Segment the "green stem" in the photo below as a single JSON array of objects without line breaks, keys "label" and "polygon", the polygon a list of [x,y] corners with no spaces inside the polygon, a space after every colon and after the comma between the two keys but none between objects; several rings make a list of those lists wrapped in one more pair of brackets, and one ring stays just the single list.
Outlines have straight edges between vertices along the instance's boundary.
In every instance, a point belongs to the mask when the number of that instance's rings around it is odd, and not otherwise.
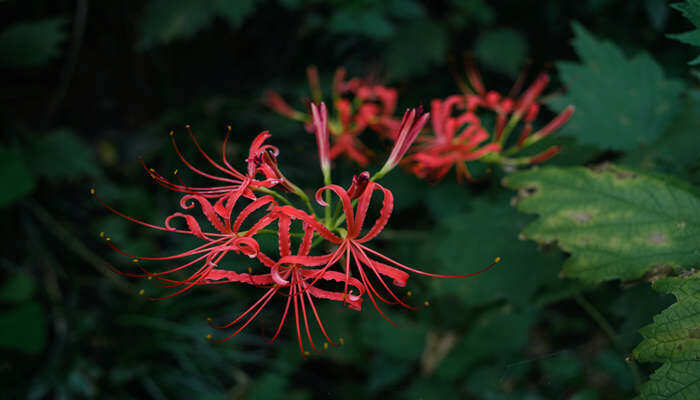
[{"label": "green stem", "polygon": [[[626,353],[619,341],[613,327],[600,311],[580,294],[576,294],[574,297],[575,301],[584,309],[606,335],[620,354],[624,356]],[[627,362],[634,378],[635,386],[638,391],[642,381],[639,368],[635,361],[631,360]]]},{"label": "green stem", "polygon": [[504,129],[498,142],[501,146],[501,148],[502,148],[514,127],[516,126],[519,121],[521,117],[521,115],[515,114],[514,113],[506,125]]},{"label": "green stem", "polygon": [[285,204],[289,205],[293,205],[292,204],[287,198],[280,194],[274,191],[264,187],[259,187],[254,189],[254,190],[267,194],[271,195],[281,201]]},{"label": "green stem", "polygon": [[[277,235],[279,231],[268,229],[261,229],[256,232],[256,236],[258,234],[264,234]],[[305,234],[301,233],[290,232],[290,236],[295,237],[303,237],[304,235]],[[240,231],[239,233],[238,231],[238,236],[244,236],[249,232],[247,231]]]}]

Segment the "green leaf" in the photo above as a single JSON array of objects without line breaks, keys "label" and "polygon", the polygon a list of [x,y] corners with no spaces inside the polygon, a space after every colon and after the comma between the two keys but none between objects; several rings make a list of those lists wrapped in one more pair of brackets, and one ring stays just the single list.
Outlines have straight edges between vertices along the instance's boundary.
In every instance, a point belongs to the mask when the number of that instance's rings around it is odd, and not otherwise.
[{"label": "green leaf", "polygon": [[640,331],[644,339],[634,350],[634,357],[643,362],[659,362],[664,363],[641,388],[641,399],[700,399],[700,273],[685,278],[676,277],[659,279],[653,284],[653,288],[658,291],[675,295],[678,301],[656,316],[653,323],[644,327]]},{"label": "green leaf", "polygon": [[35,282],[32,276],[25,273],[16,273],[9,276],[9,278],[4,282],[0,288],[0,301],[17,303],[27,301],[30,299],[35,289]]},{"label": "green leaf", "polygon": [[476,56],[479,62],[492,69],[512,77],[516,77],[520,70],[528,52],[528,47],[527,43],[521,34],[513,29],[503,28],[484,32],[477,37],[474,50]]},{"label": "green leaf", "polygon": [[576,136],[581,144],[594,144],[613,149],[625,150],[636,148],[641,142],[651,142],[659,136],[675,116],[680,107],[680,94],[684,85],[679,81],[667,79],[661,67],[645,52],[629,59],[612,43],[596,39],[581,24],[573,23],[573,29],[576,36],[572,43],[582,61],[581,63],[561,62],[556,65],[568,92],[550,102],[551,107],[559,111],[571,104],[576,105],[576,111],[561,133]]},{"label": "green leaf", "polygon": [[454,279],[431,279],[430,283],[434,294],[456,296],[460,302],[471,307],[487,304],[498,300],[505,299],[520,307],[527,306],[539,286],[559,281],[557,274],[562,261],[561,252],[539,252],[536,245],[518,239],[518,234],[532,218],[519,214],[509,206],[509,199],[505,196],[496,199],[476,198],[468,202],[466,196],[453,196],[442,199],[442,208],[453,209],[452,203],[468,203],[469,211],[444,216],[430,241],[426,245],[424,251],[426,260],[420,264],[433,266],[428,272],[450,275],[458,275],[477,271],[491,263],[495,257],[501,257],[501,262],[490,270],[472,278]]},{"label": "green leaf", "polygon": [[[690,20],[696,28],[700,28],[700,0],[687,0],[684,2],[671,4],[671,7],[681,12],[683,16]],[[669,37],[690,45],[700,46],[700,29],[696,29],[688,32],[666,35]],[[691,65],[700,65],[700,55],[688,63]]]},{"label": "green leaf", "polygon": [[29,172],[23,161],[16,153],[0,147],[0,182],[3,182],[4,187],[0,194],[0,207],[7,205],[21,198],[30,193],[34,190],[35,185],[33,176]]},{"label": "green leaf", "polygon": [[384,39],[393,35],[394,31],[394,25],[377,9],[360,10],[348,9],[340,9],[333,14],[328,23],[328,28],[330,32],[342,34],[351,34],[367,36],[376,39]]},{"label": "green leaf", "polygon": [[146,50],[160,44],[166,44],[177,39],[189,38],[202,29],[208,26],[214,18],[214,4],[207,2],[201,2],[190,0],[152,0],[146,5],[141,23],[142,38],[137,47],[142,50]]},{"label": "green leaf", "polygon": [[[383,353],[398,360],[415,360],[419,358],[423,351],[427,329],[426,325],[420,325],[400,315],[390,315],[387,316],[401,327],[399,328],[392,325],[382,318],[378,316],[364,318],[361,328],[361,339],[367,347]],[[372,307],[371,303],[366,306]]]},{"label": "green leaf", "polygon": [[231,27],[236,28],[240,27],[246,19],[254,12],[257,7],[259,0],[215,0],[214,4],[217,14],[223,18],[229,23]]},{"label": "green leaf", "polygon": [[401,79],[426,73],[431,65],[440,63],[445,60],[448,47],[448,38],[447,33],[441,25],[426,19],[418,19],[407,23],[397,31],[387,49],[385,61],[391,79]]},{"label": "green leaf", "polygon": [[66,18],[56,17],[30,22],[24,21],[11,25],[0,33],[0,65],[15,68],[28,68],[41,66],[59,55],[61,51],[60,47],[66,37],[65,26],[67,22]]},{"label": "green leaf", "polygon": [[215,17],[222,17],[234,28],[238,28],[251,13],[255,10],[258,0],[247,0],[243,1],[231,0],[219,0],[208,2],[202,2],[195,0],[151,0],[145,8],[144,15],[141,21],[141,27],[142,37],[137,47],[141,50],[146,50],[161,44],[166,44],[176,40],[189,38],[210,25]]},{"label": "green leaf", "polygon": [[46,324],[45,315],[39,303],[35,302],[28,302],[20,305],[8,311],[0,313],[0,347],[15,349],[26,353],[33,354],[39,353],[45,347],[46,337]]},{"label": "green leaf", "polygon": [[657,142],[657,146],[661,155],[665,156],[682,165],[693,165],[699,163],[697,148],[698,140],[698,134],[700,131],[700,98],[695,98],[689,97],[684,107]]},{"label": "green leaf", "polygon": [[471,329],[454,349],[439,365],[435,373],[440,378],[452,380],[460,378],[463,374],[468,373],[472,365],[479,362],[493,362],[493,360],[506,359],[525,345],[528,339],[528,331],[536,319],[536,314],[533,309],[525,312],[515,312],[510,306],[490,311],[471,323]]},{"label": "green leaf", "polygon": [[31,166],[32,171],[37,175],[43,176],[51,180],[68,179],[74,179],[85,176],[94,177],[99,175],[100,171],[94,157],[92,149],[76,134],[68,130],[59,130],[48,134],[38,139],[31,148],[31,155],[33,159]]},{"label": "green leaf", "polygon": [[614,279],[630,280],[639,278],[654,267],[662,271],[664,267],[692,267],[700,263],[700,250],[697,245],[700,232],[700,200],[693,190],[667,178],[647,176],[618,166],[606,165],[595,170],[579,167],[562,168],[550,167],[517,173],[505,178],[505,186],[520,190],[515,207],[522,212],[539,214],[539,218],[521,232],[524,237],[542,243],[556,242],[565,251],[572,255],[563,266],[564,275],[590,282],[598,282]]}]

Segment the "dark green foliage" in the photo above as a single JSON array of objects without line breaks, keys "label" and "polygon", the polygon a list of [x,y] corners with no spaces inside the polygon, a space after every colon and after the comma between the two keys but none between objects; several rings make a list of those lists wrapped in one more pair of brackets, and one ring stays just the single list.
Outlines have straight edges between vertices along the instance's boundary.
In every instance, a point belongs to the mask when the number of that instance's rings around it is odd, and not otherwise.
[{"label": "dark green foliage", "polygon": [[550,104],[559,111],[571,104],[576,105],[576,112],[561,133],[573,135],[582,143],[594,144],[604,148],[630,150],[645,142],[650,142],[660,135],[679,111],[682,83],[676,80],[666,78],[662,69],[647,53],[643,52],[630,59],[615,44],[597,39],[580,24],[576,23],[572,25],[575,35],[572,44],[583,63],[559,62],[557,66],[567,90],[566,95],[557,98]]},{"label": "dark green foliage", "polygon": [[[700,46],[700,1],[696,0],[687,0],[681,3],[674,3],[670,6],[681,12],[686,18],[692,22],[696,29],[682,33],[670,34],[668,36],[681,42],[696,46]],[[690,65],[696,65],[700,64],[700,56],[699,56],[689,62]]]},{"label": "dark green foliage", "polygon": [[13,151],[0,147],[0,180],[4,183],[5,187],[0,194],[0,207],[9,204],[21,198],[32,191],[35,185],[34,180],[21,158]]},{"label": "dark green foliage", "polygon": [[697,314],[700,309],[700,276],[696,274],[687,277],[665,278],[655,282],[653,286],[655,290],[666,293],[673,293],[677,299],[676,303],[654,317],[654,323],[646,326],[639,331],[645,339],[634,350],[635,357],[644,362],[659,362],[664,363],[642,388],[640,398],[645,399],[693,399],[700,395],[699,375],[700,371],[700,319]]},{"label": "dark green foliage", "polygon": [[515,30],[505,28],[484,32],[476,39],[474,51],[477,58],[482,65],[499,72],[503,73],[514,79],[518,76],[523,66],[524,61],[528,54],[528,45],[525,39]]},{"label": "dark green foliage", "polygon": [[700,234],[700,199],[694,193],[676,185],[669,179],[645,176],[624,168],[608,165],[595,170],[579,167],[561,168],[549,167],[511,175],[505,181],[505,185],[520,191],[516,206],[522,212],[539,214],[540,218],[523,230],[524,236],[542,243],[556,242],[561,248],[572,254],[563,267],[565,275],[591,282],[599,282],[612,279],[632,280],[637,279],[654,267],[690,268],[700,262],[700,256],[695,245]]},{"label": "dark green foliage", "polygon": [[62,54],[60,48],[66,37],[65,27],[67,20],[62,17],[56,17],[35,21],[22,21],[9,26],[0,32],[0,67],[24,68],[39,67]]},{"label": "dark green foliage", "polygon": [[[669,4],[661,0],[538,1],[426,0],[297,0],[90,2],[84,27],[76,9],[89,2],[0,1],[0,68],[2,72],[0,160],[0,247],[0,392],[3,398],[198,399],[563,399],[697,399],[697,333],[698,203],[700,176],[700,97],[690,64],[698,64],[698,0]],[[329,95],[334,69],[345,65],[349,77],[361,76],[399,88],[398,111],[461,92],[451,71],[464,80],[464,59],[479,66],[487,88],[506,94],[524,68],[527,82],[544,70],[553,78],[544,94],[550,109],[543,108],[534,124],[537,130],[568,104],[577,106],[572,121],[522,154],[529,157],[557,144],[562,151],[542,167],[520,172],[471,164],[480,180],[458,184],[452,171],[442,182],[424,182],[399,167],[380,182],[394,192],[395,208],[386,230],[368,245],[407,265],[438,274],[475,273],[501,256],[495,268],[466,279],[439,279],[414,274],[396,294],[420,310],[410,311],[380,303],[381,310],[401,327],[390,325],[366,298],[361,312],[318,300],[318,312],[332,340],[345,343],[304,359],[300,356],[292,317],[276,344],[266,344],[285,306],[277,297],[241,335],[221,345],[205,339],[212,331],[205,318],[229,322],[261,296],[259,288],[234,285],[201,288],[158,303],[144,298],[169,293],[149,281],[121,277],[106,266],[138,273],[137,264],[106,247],[99,235],[103,230],[119,248],[138,255],[165,256],[190,249],[199,242],[138,226],[105,210],[88,193],[92,186],[110,206],[155,225],[179,209],[176,196],[154,183],[137,158],[164,174],[195,185],[203,182],[180,162],[167,136],[172,129],[184,156],[198,166],[205,164],[183,127],[190,123],[204,149],[217,156],[228,124],[233,125],[228,158],[242,169],[251,137],[270,128],[283,172],[310,194],[321,185],[313,135],[261,106],[264,89],[277,89],[296,109],[307,107],[306,65],[318,65],[325,94]],[[368,171],[377,172],[392,143],[368,131],[360,137],[374,152]],[[359,168],[343,158],[334,162],[333,181],[346,187]],[[264,251],[275,252],[277,244],[273,235],[260,240]],[[324,339],[310,320],[315,342],[322,348]],[[246,257],[230,258],[232,269],[249,261]]]}]

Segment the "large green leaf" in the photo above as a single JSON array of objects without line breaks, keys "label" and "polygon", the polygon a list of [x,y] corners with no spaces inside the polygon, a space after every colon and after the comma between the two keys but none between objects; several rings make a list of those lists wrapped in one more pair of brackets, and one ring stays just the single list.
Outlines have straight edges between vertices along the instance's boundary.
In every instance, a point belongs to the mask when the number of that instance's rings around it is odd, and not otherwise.
[{"label": "large green leaf", "polygon": [[655,317],[653,323],[639,330],[644,339],[634,351],[634,357],[643,362],[659,362],[664,363],[641,388],[641,399],[700,399],[700,274],[697,274],[684,278],[677,277],[660,279],[653,284],[654,289],[661,292],[674,294],[678,301]]},{"label": "large green leaf", "polygon": [[59,17],[29,22],[20,22],[10,26],[0,33],[0,65],[19,68],[36,67],[46,63],[60,54],[60,46],[66,37],[64,27],[67,21],[63,18]]},{"label": "large green leaf", "polygon": [[[691,21],[696,28],[700,28],[700,0],[685,0],[685,2],[671,4],[671,6],[682,13],[687,18]],[[678,40],[682,42],[696,46],[700,46],[700,29],[695,29],[693,30],[676,34],[669,34],[668,37]],[[693,60],[688,63],[694,65],[700,64],[700,55]]]},{"label": "large green leaf", "polygon": [[582,63],[558,62],[557,67],[567,90],[566,94],[557,98],[550,103],[556,110],[562,110],[570,104],[576,105],[576,111],[561,133],[575,135],[581,143],[595,144],[603,147],[622,150],[635,148],[641,143],[653,141],[667,126],[679,110],[680,102],[679,96],[684,86],[680,81],[667,79],[662,69],[647,53],[643,52],[631,59],[627,58],[619,48],[610,42],[598,40],[579,24],[573,23],[573,29],[576,36],[572,43],[580,58]]},{"label": "large green leaf", "polygon": [[700,263],[700,200],[692,189],[679,184],[669,178],[646,176],[618,166],[606,165],[595,170],[579,167],[561,168],[551,167],[516,173],[505,179],[506,186],[519,190],[516,206],[519,211],[540,214],[539,218],[522,231],[523,236],[541,243],[557,242],[561,248],[572,255],[563,266],[565,275],[591,282],[618,279],[628,280],[639,278],[654,267],[692,267]]}]

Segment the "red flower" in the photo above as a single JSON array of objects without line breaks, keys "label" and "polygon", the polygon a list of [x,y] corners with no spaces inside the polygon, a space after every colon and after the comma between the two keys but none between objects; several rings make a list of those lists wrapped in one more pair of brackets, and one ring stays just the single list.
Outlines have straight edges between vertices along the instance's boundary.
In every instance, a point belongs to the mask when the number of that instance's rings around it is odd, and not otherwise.
[{"label": "red flower", "polygon": [[[290,234],[291,216],[275,210],[273,218],[277,219],[279,228],[278,235],[280,258],[279,262],[275,262],[266,257],[261,258],[271,271],[253,276],[251,269],[247,274],[228,270],[214,269],[205,276],[200,284],[218,284],[234,282],[246,283],[266,289],[265,294],[256,301],[253,305],[231,322],[221,326],[213,326],[217,329],[225,329],[240,323],[242,324],[236,331],[223,339],[216,341],[223,342],[237,335],[255,319],[276,294],[286,297],[286,304],[279,324],[273,336],[268,342],[273,342],[279,335],[292,305],[294,310],[294,316],[299,347],[303,356],[309,355],[304,349],[304,340],[300,325],[303,321],[303,329],[313,351],[319,352],[312,337],[308,317],[311,313],[327,342],[322,346],[337,345],[328,335],[314,303],[315,298],[346,302],[350,308],[360,310],[364,286],[356,279],[347,277],[340,272],[306,268],[296,261],[300,259],[306,260],[315,258],[308,255],[311,249],[314,231],[307,223],[303,223],[304,234],[296,254],[292,256]],[[355,288],[357,294],[349,294],[318,288],[317,281],[330,281],[343,282]],[[249,318],[243,319],[250,314]]]},{"label": "red flower", "polygon": [[[550,78],[545,74],[541,74],[529,88],[516,97],[524,80],[524,75],[520,76],[508,96],[503,96],[497,92],[486,90],[476,69],[470,65],[467,75],[471,87],[464,82],[458,82],[465,92],[464,96],[456,95],[450,96],[443,100],[437,98],[431,102],[432,120],[432,135],[420,137],[418,144],[406,162],[418,177],[438,181],[442,179],[454,165],[459,181],[465,178],[470,181],[472,177],[467,165],[469,161],[481,160],[486,162],[511,165],[515,166],[533,164],[545,161],[559,152],[560,146],[552,146],[539,154],[527,157],[511,157],[524,148],[540,140],[561,127],[570,117],[574,110],[573,106],[568,107],[544,127],[533,133],[532,123],[536,118],[541,107],[538,99],[548,84]],[[495,122],[492,132],[486,131],[477,113],[481,109],[495,113]],[[509,141],[509,136],[521,121],[522,127],[518,139]]]},{"label": "red flower", "polygon": [[[226,158],[226,148],[230,132],[230,126],[222,146],[222,164],[218,163],[207,154],[199,144],[188,125],[187,129],[198,150],[209,163],[225,175],[221,176],[214,175],[198,169],[185,159],[175,141],[173,131],[170,132],[172,143],[178,156],[187,167],[197,174],[217,182],[220,186],[206,187],[195,187],[186,185],[181,181],[177,184],[170,181],[142,162],[143,166],[158,183],[167,188],[179,192],[199,195],[209,199],[216,199],[214,210],[222,217],[229,218],[237,200],[242,196],[251,199],[256,199],[253,189],[268,188],[285,183],[284,177],[280,174],[273,157],[280,153],[276,147],[264,144],[265,140],[271,136],[268,131],[261,132],[252,142],[249,151],[246,173],[242,173],[232,167]],[[263,179],[257,179],[258,174],[263,174]]]},{"label": "red flower", "polygon": [[[393,117],[397,101],[397,93],[395,89],[372,83],[363,79],[355,78],[345,81],[345,69],[339,68],[336,72],[333,83],[333,97],[332,104],[335,111],[335,116],[329,120],[328,128],[332,142],[329,155],[331,159],[344,155],[361,165],[368,165],[370,152],[358,138],[368,127],[384,136],[391,138],[397,132],[398,122]],[[273,110],[289,118],[305,122],[309,131],[313,130],[316,123],[311,115],[293,109],[275,92],[267,91],[263,102]],[[308,67],[307,73],[313,101],[319,103],[323,100],[317,71],[315,67]]]},{"label": "red flower", "polygon": [[[474,66],[470,65],[467,72],[468,79],[473,89],[464,84],[460,86],[466,89],[467,111],[476,112],[480,106],[496,113],[496,124],[493,134],[493,141],[505,146],[508,137],[521,119],[524,123],[515,147],[508,150],[509,155],[543,138],[565,124],[574,112],[574,106],[569,106],[543,128],[532,134],[532,123],[538,115],[541,105],[538,100],[548,84],[550,79],[546,73],[541,73],[530,86],[521,94],[517,96],[525,80],[525,71],[519,76],[509,94],[505,97],[494,91],[486,91],[478,71]],[[553,146],[538,155],[514,160],[516,164],[530,164],[544,161],[559,152],[559,146]]]},{"label": "red flower", "polygon": [[455,95],[443,100],[436,99],[431,102],[433,136],[422,136],[413,155],[408,158],[412,171],[419,177],[437,181],[441,180],[454,165],[456,169],[458,178],[472,179],[467,166],[467,161],[477,160],[487,154],[501,151],[501,146],[497,143],[489,143],[482,145],[491,135],[481,126],[479,118],[472,112],[467,112],[453,117],[454,109],[464,109],[466,106],[464,97]]},{"label": "red flower", "polygon": [[[387,304],[397,304],[410,309],[416,308],[407,304],[394,293],[385,280],[389,278],[395,286],[404,287],[409,276],[408,272],[434,277],[449,278],[467,277],[477,275],[489,269],[492,265],[476,273],[456,276],[449,276],[430,273],[406,266],[368,247],[364,244],[379,235],[387,223],[393,209],[393,196],[391,191],[372,181],[368,181],[354,210],[351,197],[345,189],[336,185],[327,185],[316,191],[316,201],[323,206],[329,206],[322,198],[323,192],[328,190],[336,194],[340,199],[344,213],[345,229],[341,229],[341,236],[336,235],[310,215],[298,209],[288,206],[277,207],[278,211],[291,217],[301,219],[325,239],[338,247],[331,253],[321,256],[297,256],[281,257],[280,263],[293,263],[309,267],[323,266],[317,273],[317,277],[308,285],[312,286],[344,257],[345,263],[340,266],[345,275],[343,297],[345,303],[353,300],[349,291],[349,286],[352,275],[359,275],[362,286],[378,312],[388,321],[394,324],[381,310],[375,298]],[[384,198],[379,217],[368,231],[362,234],[364,224],[372,195],[376,190],[382,192]],[[370,277],[377,279],[389,298],[385,298],[370,281]],[[279,264],[272,269],[273,276],[279,273]]]},{"label": "red flower", "polygon": [[[146,257],[136,256],[119,248],[107,237],[106,242],[112,249],[133,259],[140,269],[142,273],[127,273],[116,270],[114,271],[126,276],[155,278],[164,287],[183,287],[180,289],[159,299],[169,298],[188,290],[199,284],[218,268],[221,261],[229,252],[240,253],[266,261],[270,259],[260,252],[259,245],[252,237],[275,220],[275,214],[271,213],[261,218],[247,230],[240,231],[242,225],[252,213],[263,208],[276,206],[272,196],[264,196],[253,201],[244,208],[232,222],[230,218],[221,218],[207,198],[198,194],[189,194],[182,197],[179,203],[183,209],[191,210],[198,204],[215,231],[209,231],[202,229],[196,218],[192,215],[176,212],[167,217],[163,226],[150,224],[121,213],[105,203],[92,190],[91,193],[107,208],[118,215],[144,226],[159,230],[191,235],[203,240],[205,243],[185,252],[165,257]],[[140,261],[178,261],[178,265],[165,271],[153,272],[146,269]],[[185,270],[193,270],[186,279],[175,279],[166,276]],[[172,221],[178,218],[184,218],[187,228],[180,229],[172,226]],[[275,262],[267,261],[271,265]]]}]

